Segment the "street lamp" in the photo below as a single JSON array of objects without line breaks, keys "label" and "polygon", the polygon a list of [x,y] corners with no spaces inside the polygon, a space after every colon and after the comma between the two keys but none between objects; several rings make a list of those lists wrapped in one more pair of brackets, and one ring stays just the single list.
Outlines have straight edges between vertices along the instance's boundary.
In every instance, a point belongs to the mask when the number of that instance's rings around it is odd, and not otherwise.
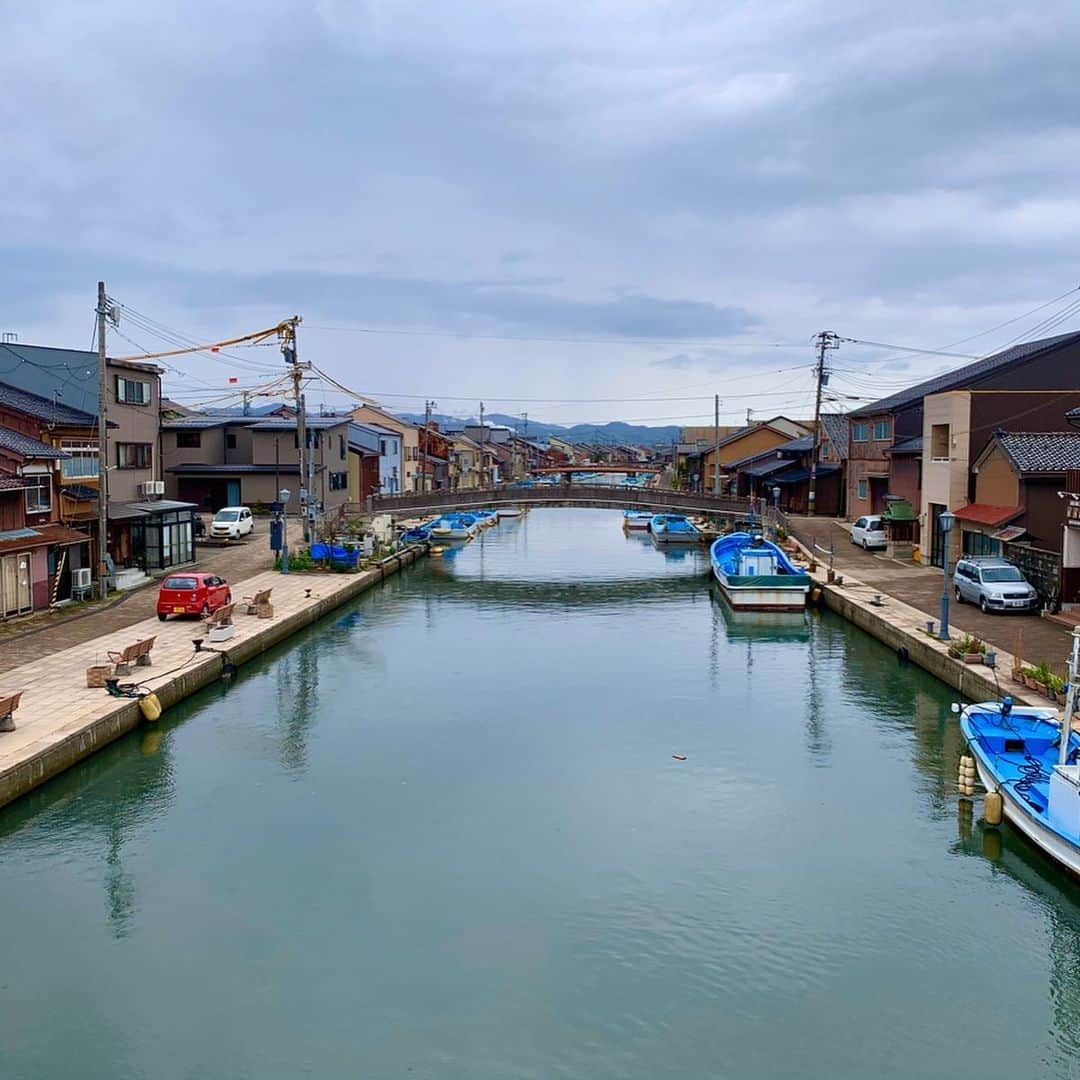
[{"label": "street lamp", "polygon": [[779,510],[779,504],[781,492],[781,488],[778,486],[772,486],[772,494],[775,508]]},{"label": "street lamp", "polygon": [[289,560],[287,538],[287,529],[288,525],[287,510],[287,506],[291,493],[289,489],[281,488],[278,493],[282,508],[282,537],[281,560],[281,572],[285,574],[289,573]]},{"label": "street lamp", "polygon": [[943,583],[940,612],[939,640],[946,641],[950,640],[949,631],[949,540],[955,519],[955,514],[945,509],[938,518],[938,526],[943,538]]}]

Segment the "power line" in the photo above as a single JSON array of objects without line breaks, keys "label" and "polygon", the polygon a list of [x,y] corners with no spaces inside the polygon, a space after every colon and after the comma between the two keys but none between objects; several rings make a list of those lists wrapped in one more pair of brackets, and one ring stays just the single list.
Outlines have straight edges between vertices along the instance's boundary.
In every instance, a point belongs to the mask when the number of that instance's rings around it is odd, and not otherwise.
[{"label": "power line", "polygon": [[422,330],[398,328],[323,326],[313,325],[307,329],[331,332],[358,333],[373,335],[435,337],[475,341],[530,342],[546,343],[622,345],[620,344],[722,346],[726,348],[802,348],[807,343],[769,342],[742,342],[719,338],[672,338],[634,337],[594,338],[554,337],[474,334],[458,330]]}]

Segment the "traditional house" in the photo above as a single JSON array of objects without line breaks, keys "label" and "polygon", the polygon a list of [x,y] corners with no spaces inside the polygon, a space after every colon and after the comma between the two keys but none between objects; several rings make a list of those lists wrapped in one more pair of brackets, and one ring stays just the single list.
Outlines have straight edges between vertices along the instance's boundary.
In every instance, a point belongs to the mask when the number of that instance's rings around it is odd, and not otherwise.
[{"label": "traditional house", "polygon": [[734,475],[736,462],[744,462],[758,454],[777,447],[794,439],[810,434],[810,429],[781,415],[768,420],[752,423],[721,439],[718,452],[715,446],[699,452],[696,446],[687,448],[687,469],[693,470],[693,453],[700,454],[698,469],[700,487],[711,492],[719,475],[721,490],[729,488]]},{"label": "traditional house", "polygon": [[401,492],[412,492],[422,490],[420,446],[421,425],[404,420],[370,403],[366,403],[353,409],[350,414],[352,419],[360,423],[377,426],[390,430],[400,437],[400,471],[397,490]]},{"label": "traditional house", "polygon": [[1075,482],[1080,474],[1080,432],[999,432],[995,432],[973,465],[975,501],[954,511],[963,554],[1004,556],[1017,563],[1046,596],[1060,595],[1064,603],[1080,603],[1080,572],[1062,572],[1064,546],[1073,547],[1069,491],[1080,488]]},{"label": "traditional house", "polygon": [[[1080,362],[1080,333],[1075,332],[1013,346],[963,367],[925,381],[849,414],[848,517],[885,510],[887,494],[906,498],[919,514],[923,560],[939,566],[944,562],[944,536],[937,524],[944,509],[955,510],[972,500],[974,483],[970,468],[998,428],[1015,426],[1021,420],[1025,431],[1060,431],[1069,426],[1063,415],[1068,407],[1080,403],[1080,392],[1075,373]],[[950,559],[959,553],[960,538],[952,531]]]},{"label": "traditional house", "polygon": [[462,433],[454,435],[451,447],[450,476],[450,487],[455,490],[476,490],[480,485],[481,448],[478,443]]},{"label": "traditional house", "polygon": [[368,499],[380,490],[380,435],[368,426],[350,422],[348,428],[348,502],[365,506]]},{"label": "traditional house", "polygon": [[[280,489],[288,488],[296,500],[308,479],[300,476],[298,423],[296,417],[208,416],[169,422],[162,426],[162,457],[170,495],[208,511],[229,505],[249,505],[259,510],[277,501]],[[339,511],[349,499],[349,416],[313,416],[306,418],[307,442],[314,479],[312,495],[323,514]]]}]

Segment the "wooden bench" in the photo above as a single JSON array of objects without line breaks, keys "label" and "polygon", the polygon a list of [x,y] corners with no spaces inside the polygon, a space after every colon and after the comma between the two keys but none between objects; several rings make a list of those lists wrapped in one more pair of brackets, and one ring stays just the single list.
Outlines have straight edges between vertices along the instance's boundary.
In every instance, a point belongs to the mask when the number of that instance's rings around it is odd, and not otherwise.
[{"label": "wooden bench", "polygon": [[13,732],[16,728],[13,715],[19,704],[22,695],[21,691],[16,693],[0,697],[0,732]]},{"label": "wooden bench", "polygon": [[260,606],[269,605],[272,589],[269,588],[255,593],[253,597],[244,597],[243,602],[245,606],[245,613],[249,615],[258,615]]},{"label": "wooden bench", "polygon": [[208,618],[206,623],[209,640],[214,643],[221,642],[228,640],[235,634],[236,629],[232,618],[236,604],[229,603],[214,611]]},{"label": "wooden bench", "polygon": [[139,666],[150,666],[151,662],[150,653],[156,641],[156,636],[133,643],[120,651],[107,651],[108,660],[114,665],[114,675],[129,675],[132,664]]},{"label": "wooden bench", "polygon": [[225,626],[232,624],[232,617],[236,607],[235,603],[230,603],[218,608],[207,617],[206,624],[208,627]]}]

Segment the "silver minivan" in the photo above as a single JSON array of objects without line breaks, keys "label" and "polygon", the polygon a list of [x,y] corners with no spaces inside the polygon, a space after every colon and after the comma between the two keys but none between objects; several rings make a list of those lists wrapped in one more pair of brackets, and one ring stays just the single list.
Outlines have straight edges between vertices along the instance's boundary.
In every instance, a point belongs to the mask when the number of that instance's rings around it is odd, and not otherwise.
[{"label": "silver minivan", "polygon": [[957,563],[953,574],[954,594],[958,603],[969,602],[978,604],[982,612],[1016,610],[1036,610],[1039,604],[1037,592],[1014,564],[1000,557],[976,557],[964,556]]}]

